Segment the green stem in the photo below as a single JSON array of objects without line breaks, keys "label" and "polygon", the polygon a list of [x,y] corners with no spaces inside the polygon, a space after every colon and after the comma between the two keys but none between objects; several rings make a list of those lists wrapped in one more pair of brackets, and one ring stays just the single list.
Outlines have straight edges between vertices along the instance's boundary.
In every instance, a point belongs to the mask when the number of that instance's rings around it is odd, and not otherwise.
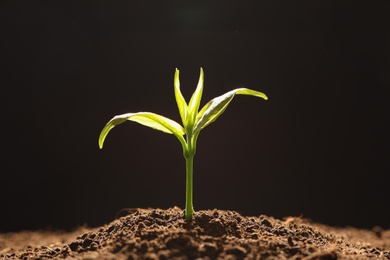
[{"label": "green stem", "polygon": [[199,132],[194,135],[190,132],[190,133],[186,135],[186,146],[184,146],[184,155],[186,162],[186,195],[185,216],[186,220],[190,220],[192,217],[194,213],[193,204],[193,159],[196,152],[196,145],[197,139]]},{"label": "green stem", "polygon": [[193,159],[194,155],[193,154],[187,157],[186,158],[186,199],[185,212],[185,216],[186,220],[190,220],[192,217],[194,212],[193,205]]}]

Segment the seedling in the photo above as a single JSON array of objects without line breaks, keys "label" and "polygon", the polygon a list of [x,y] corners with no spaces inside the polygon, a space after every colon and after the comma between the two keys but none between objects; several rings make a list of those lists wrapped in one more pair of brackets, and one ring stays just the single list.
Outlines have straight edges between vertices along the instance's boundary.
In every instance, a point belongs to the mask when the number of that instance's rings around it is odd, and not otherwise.
[{"label": "seedling", "polygon": [[183,154],[186,161],[186,194],[185,217],[189,221],[194,214],[193,203],[193,159],[196,152],[196,147],[197,141],[200,131],[213,122],[224,112],[236,94],[255,96],[268,100],[267,96],[263,93],[253,90],[245,88],[237,88],[211,100],[199,111],[199,107],[202,95],[204,82],[204,76],[203,69],[200,67],[200,75],[197,87],[188,104],[186,102],[180,90],[179,71],[177,68],[174,75],[174,92],[183,126],[172,120],[163,116],[154,113],[148,112],[127,113],[113,117],[106,125],[101,132],[98,141],[101,150],[105,139],[110,130],[116,126],[128,120],[132,121],[157,130],[167,133],[172,134],[177,137],[181,144],[183,149]]}]

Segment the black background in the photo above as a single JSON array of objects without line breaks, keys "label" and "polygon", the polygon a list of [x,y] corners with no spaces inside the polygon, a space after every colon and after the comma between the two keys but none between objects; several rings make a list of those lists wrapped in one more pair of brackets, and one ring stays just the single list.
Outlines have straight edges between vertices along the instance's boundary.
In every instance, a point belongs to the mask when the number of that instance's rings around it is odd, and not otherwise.
[{"label": "black background", "polygon": [[200,133],[194,170],[194,210],[215,208],[236,210],[244,215],[270,215],[278,218],[300,215],[330,225],[370,228],[376,225],[390,229],[389,190],[389,176],[390,40],[389,20],[390,6],[389,1],[365,1],[364,5],[356,1],[267,1],[241,1],[2,1],[0,8],[1,51],[0,94],[1,136],[1,197],[0,231],[12,231],[50,227],[68,230],[78,225],[98,226],[111,221],[119,210],[126,207],[185,207],[185,164],[180,144],[175,137],[129,122],[115,128],[108,136],[103,150],[99,150],[97,142],[100,131],[109,119],[118,114],[141,111],[155,112],[176,120],[180,120],[173,94],[173,77],[175,68],[179,69],[183,94],[188,100],[196,86],[201,66],[205,72],[205,85],[202,104],[236,87],[248,87],[267,93],[269,101],[237,95],[223,116]]}]

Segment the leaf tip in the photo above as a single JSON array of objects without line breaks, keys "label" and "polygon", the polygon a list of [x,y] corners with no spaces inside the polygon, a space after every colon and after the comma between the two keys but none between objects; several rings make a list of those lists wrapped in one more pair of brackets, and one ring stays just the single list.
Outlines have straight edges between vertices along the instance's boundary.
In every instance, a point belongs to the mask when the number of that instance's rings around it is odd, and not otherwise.
[{"label": "leaf tip", "polygon": [[179,79],[179,71],[176,67],[175,69],[174,77],[174,81],[176,84]]},{"label": "leaf tip", "polygon": [[99,150],[100,149],[104,148],[103,147],[104,139],[103,140],[101,136],[98,141]]}]

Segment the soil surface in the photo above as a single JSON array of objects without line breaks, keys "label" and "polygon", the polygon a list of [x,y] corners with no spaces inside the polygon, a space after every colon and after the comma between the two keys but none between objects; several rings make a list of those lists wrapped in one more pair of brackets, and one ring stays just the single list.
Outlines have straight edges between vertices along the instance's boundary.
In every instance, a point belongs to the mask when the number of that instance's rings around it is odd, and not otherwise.
[{"label": "soil surface", "polygon": [[71,232],[52,231],[48,230],[36,231],[28,231],[0,234],[0,259],[157,259],[293,259],[324,259],[390,259],[390,230],[383,230],[379,227],[368,230],[349,227],[341,228],[331,227],[298,217],[288,217],[280,219],[262,215],[258,217],[243,216],[234,211],[216,210],[202,210],[195,213],[192,221],[188,222],[184,221],[184,213],[182,209],[176,207],[168,209],[126,209],[112,222],[97,228],[80,227]]}]

